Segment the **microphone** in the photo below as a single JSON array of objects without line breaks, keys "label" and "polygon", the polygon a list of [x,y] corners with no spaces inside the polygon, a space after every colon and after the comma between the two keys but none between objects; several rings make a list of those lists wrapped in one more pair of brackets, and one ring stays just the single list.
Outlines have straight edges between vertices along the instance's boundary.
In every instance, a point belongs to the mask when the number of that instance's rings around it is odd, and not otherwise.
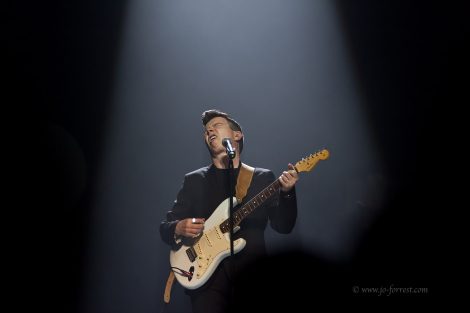
[{"label": "microphone", "polygon": [[228,155],[230,159],[234,159],[236,154],[236,152],[234,148],[232,147],[231,142],[229,138],[224,138],[222,141],[223,146],[226,148],[227,155]]}]

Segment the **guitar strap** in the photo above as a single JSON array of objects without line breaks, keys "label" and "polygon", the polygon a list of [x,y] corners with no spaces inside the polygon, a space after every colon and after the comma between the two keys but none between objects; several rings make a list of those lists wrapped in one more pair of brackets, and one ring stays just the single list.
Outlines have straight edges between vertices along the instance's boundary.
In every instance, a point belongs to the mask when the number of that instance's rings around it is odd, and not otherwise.
[{"label": "guitar strap", "polygon": [[237,179],[236,190],[236,196],[238,203],[241,203],[243,199],[246,195],[249,187],[251,183],[254,172],[254,168],[250,166],[243,163],[241,163],[241,166],[239,174]]},{"label": "guitar strap", "polygon": [[[252,180],[254,172],[254,168],[246,164],[242,163],[241,162],[241,166],[237,180],[235,188],[237,203],[241,203],[243,199],[246,195]],[[174,272],[170,271],[169,277],[168,277],[164,293],[164,302],[168,304],[170,302],[170,298],[172,286],[174,282],[175,276]]]},{"label": "guitar strap", "polygon": [[170,298],[172,286],[174,282],[175,276],[174,272],[170,270],[170,273],[166,283],[166,285],[164,293],[164,302],[168,304],[170,302]]}]

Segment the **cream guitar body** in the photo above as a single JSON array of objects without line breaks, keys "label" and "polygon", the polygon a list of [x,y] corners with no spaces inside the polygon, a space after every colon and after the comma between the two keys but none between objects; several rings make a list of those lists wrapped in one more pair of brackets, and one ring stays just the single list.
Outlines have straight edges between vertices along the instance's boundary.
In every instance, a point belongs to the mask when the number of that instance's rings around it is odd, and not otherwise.
[{"label": "cream guitar body", "polygon": [[[226,198],[217,208],[206,222],[205,220],[203,233],[195,239],[186,239],[178,250],[170,252],[170,263],[177,279],[179,283],[188,289],[195,289],[203,285],[211,276],[222,260],[230,255],[230,243],[229,232],[224,232],[220,229],[220,225],[229,218],[229,198]],[[246,243],[244,239],[240,238],[234,241],[234,253],[237,253],[245,247]],[[234,196],[233,201],[234,208],[238,203]],[[184,272],[192,273],[184,276]],[[178,271],[179,268],[185,272]],[[188,245],[184,244],[186,240]]]}]

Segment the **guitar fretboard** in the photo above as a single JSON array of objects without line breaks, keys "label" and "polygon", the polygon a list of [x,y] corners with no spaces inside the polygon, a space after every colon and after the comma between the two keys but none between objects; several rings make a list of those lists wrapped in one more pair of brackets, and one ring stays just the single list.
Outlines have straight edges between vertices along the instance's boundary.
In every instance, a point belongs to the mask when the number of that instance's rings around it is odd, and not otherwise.
[{"label": "guitar fretboard", "polygon": [[[277,193],[281,186],[278,179],[277,179],[254,197],[243,206],[235,211],[233,214],[233,228],[239,225],[243,219],[253,212],[257,208],[262,205],[265,201]],[[230,228],[229,223],[229,219],[227,219],[219,225],[223,233],[229,232]]]}]

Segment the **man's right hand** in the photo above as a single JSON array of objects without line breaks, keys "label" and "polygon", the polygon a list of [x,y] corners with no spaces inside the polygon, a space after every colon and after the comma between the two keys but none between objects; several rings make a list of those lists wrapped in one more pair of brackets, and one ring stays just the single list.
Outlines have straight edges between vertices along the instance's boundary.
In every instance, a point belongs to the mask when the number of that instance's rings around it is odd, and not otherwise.
[{"label": "man's right hand", "polygon": [[205,219],[201,218],[186,218],[188,219],[180,220],[177,224],[175,230],[175,234],[179,236],[191,237],[191,238],[199,236],[199,235],[204,229],[204,225]]}]

